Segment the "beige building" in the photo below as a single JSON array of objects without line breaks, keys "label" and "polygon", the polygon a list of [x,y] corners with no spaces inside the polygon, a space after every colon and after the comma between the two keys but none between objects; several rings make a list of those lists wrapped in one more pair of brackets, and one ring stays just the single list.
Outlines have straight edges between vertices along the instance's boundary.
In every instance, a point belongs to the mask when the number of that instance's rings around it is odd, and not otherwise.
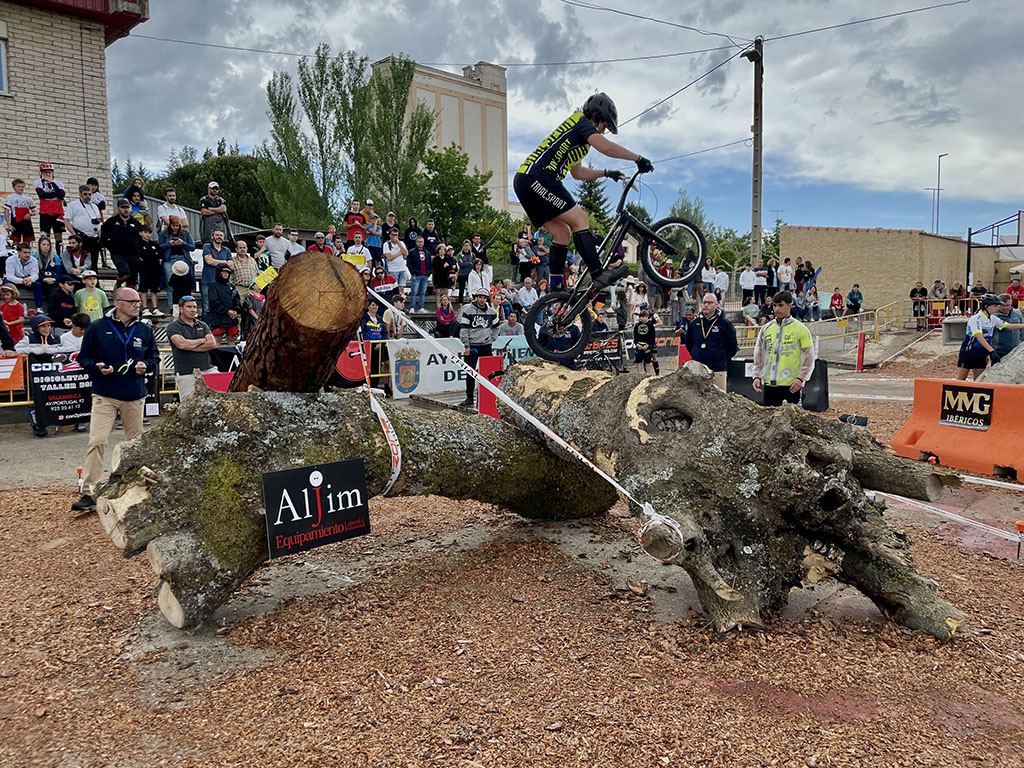
[{"label": "beige building", "polygon": [[[470,166],[474,166],[481,172],[491,171],[490,190],[490,203],[495,209],[516,212],[518,205],[508,203],[507,101],[505,68],[482,61],[474,65],[464,67],[461,75],[417,64],[410,95],[410,104],[419,101],[435,113],[434,144],[439,151],[454,143],[468,155]],[[375,63],[375,67],[388,61],[384,59]]]},{"label": "beige building", "polygon": [[27,181],[27,194],[31,195],[40,162],[49,161],[55,166],[55,177],[63,181],[70,199],[77,197],[77,186],[92,175],[98,178],[104,191],[109,189],[110,166],[105,47],[148,18],[148,0],[0,0],[0,111],[4,148],[0,156],[0,197],[10,192],[13,177]]},{"label": "beige building", "polygon": [[[949,287],[955,279],[965,283],[967,242],[959,238],[936,235],[918,230],[872,229],[794,226],[783,225],[780,237],[780,253],[783,258],[811,260],[815,267],[822,267],[818,283],[819,292],[825,300],[837,284],[845,296],[854,282],[860,284],[867,308],[876,308],[893,301],[907,298],[916,281],[921,280],[929,289],[935,279],[943,279]],[[995,250],[974,250],[972,256],[972,270],[976,280],[993,287]]]}]

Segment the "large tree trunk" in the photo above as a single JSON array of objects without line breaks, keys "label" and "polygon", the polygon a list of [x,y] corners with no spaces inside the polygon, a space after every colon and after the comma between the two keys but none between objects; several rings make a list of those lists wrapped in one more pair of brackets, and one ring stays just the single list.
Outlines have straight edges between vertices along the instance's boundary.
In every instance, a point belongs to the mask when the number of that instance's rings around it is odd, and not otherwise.
[{"label": "large tree trunk", "polygon": [[353,336],[362,319],[368,301],[365,286],[357,270],[343,259],[327,254],[307,252],[292,257],[281,269],[280,274],[269,287],[265,307],[246,345],[243,360],[231,383],[230,392],[244,392],[251,386],[271,391],[315,392],[327,383],[339,357]]},{"label": "large tree trunk", "polygon": [[[533,360],[513,366],[501,384],[512,397],[599,464],[634,497],[654,507],[643,511],[642,545],[652,555],[687,569],[704,609],[719,630],[759,624],[784,606],[789,589],[800,584],[810,568],[827,570],[866,593],[891,619],[942,638],[952,635],[964,615],[937,596],[937,585],[915,573],[907,536],[890,528],[864,487],[934,501],[944,483],[959,482],[951,472],[900,458],[854,427],[825,421],[789,405],[771,410],[713,388],[707,368],[692,362],[668,377],[583,373]],[[208,617],[267,556],[262,473],[364,456],[369,493],[378,494],[391,476],[390,449],[364,395],[355,392],[317,393],[362,315],[366,295],[356,270],[338,258],[306,253],[285,266],[236,377],[236,394],[212,393],[200,384],[196,396],[170,414],[161,426],[115,449],[112,476],[99,493],[100,519],[114,542],[129,556],[144,550],[161,581],[159,605],[166,618],[177,627],[193,627]],[[563,518],[599,514],[617,499],[610,486],[507,413],[504,421],[450,412],[439,414],[385,404],[403,446],[403,471],[391,493],[414,496],[431,493],[498,504],[529,518]]]}]

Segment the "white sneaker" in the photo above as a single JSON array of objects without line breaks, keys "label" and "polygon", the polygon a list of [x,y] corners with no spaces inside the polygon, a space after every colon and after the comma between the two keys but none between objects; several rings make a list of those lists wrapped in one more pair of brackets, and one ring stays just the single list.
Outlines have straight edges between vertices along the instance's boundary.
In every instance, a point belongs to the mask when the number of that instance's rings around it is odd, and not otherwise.
[{"label": "white sneaker", "polygon": [[152,313],[150,309],[148,308],[147,308],[143,310],[142,316],[145,317],[151,317]]},{"label": "white sneaker", "polygon": [[158,308],[153,310],[152,311],[152,316],[157,317],[162,317],[166,315],[163,311]]}]

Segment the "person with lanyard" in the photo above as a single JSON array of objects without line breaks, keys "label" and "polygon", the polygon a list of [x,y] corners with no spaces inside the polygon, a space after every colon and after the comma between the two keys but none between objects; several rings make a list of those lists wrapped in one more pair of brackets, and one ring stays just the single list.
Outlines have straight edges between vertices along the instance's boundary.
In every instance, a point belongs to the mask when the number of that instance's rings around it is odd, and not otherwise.
[{"label": "person with lanyard", "polygon": [[773,319],[761,328],[755,341],[753,390],[763,392],[764,406],[778,406],[785,402],[798,404],[801,390],[813,371],[815,360],[813,342],[809,331],[805,325],[791,316],[793,297],[788,291],[780,291],[772,298]]},{"label": "person with lanyard", "polygon": [[995,331],[1024,329],[1024,323],[1010,323],[997,316],[996,311],[1003,303],[1000,298],[992,294],[986,294],[979,299],[979,311],[969,318],[966,329],[966,334],[959,352],[955,379],[966,380],[969,374],[974,381],[985,368],[988,361],[994,366],[1000,361],[1001,357],[992,344],[993,335]]},{"label": "person with lanyard", "polygon": [[142,435],[145,400],[147,395],[146,374],[159,371],[159,356],[152,328],[139,320],[142,299],[134,289],[123,287],[114,293],[114,308],[101,319],[91,324],[86,331],[77,360],[92,380],[92,403],[89,441],[83,468],[83,496],[71,505],[72,511],[83,514],[95,510],[94,489],[102,474],[104,453],[110,432],[119,413],[123,424],[125,441],[132,440]]},{"label": "person with lanyard", "polygon": [[692,359],[705,365],[712,371],[714,385],[723,392],[727,391],[727,373],[729,360],[735,355],[738,350],[735,328],[718,307],[718,302],[713,294],[704,294],[701,303],[701,313],[695,320],[688,323],[685,339],[685,344]]},{"label": "person with lanyard", "polygon": [[361,322],[362,340],[370,342],[369,370],[370,386],[383,387],[380,373],[386,350],[385,342],[388,338],[388,328],[382,317],[378,315],[380,305],[376,299],[370,298],[367,304],[367,309]]}]

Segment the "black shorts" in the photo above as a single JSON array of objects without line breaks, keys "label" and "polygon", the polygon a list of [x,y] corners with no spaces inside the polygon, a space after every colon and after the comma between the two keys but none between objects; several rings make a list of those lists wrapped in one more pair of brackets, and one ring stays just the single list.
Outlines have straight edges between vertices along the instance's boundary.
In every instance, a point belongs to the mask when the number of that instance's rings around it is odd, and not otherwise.
[{"label": "black shorts", "polygon": [[111,255],[119,277],[124,277],[131,276],[131,284],[137,284],[140,267],[140,263],[138,257],[134,255],[121,255],[116,253]]},{"label": "black shorts", "polygon": [[63,216],[58,216],[51,214],[40,214],[39,221],[40,232],[60,234],[65,231]]},{"label": "black shorts", "polygon": [[519,201],[534,227],[538,230],[545,224],[576,205],[575,200],[561,182],[553,177],[541,176],[534,176],[518,173],[514,176],[513,187]]},{"label": "black shorts", "polygon": [[31,219],[28,216],[20,221],[12,222],[11,227],[12,238],[19,239],[25,242],[31,242],[35,240],[35,235]]},{"label": "black shorts", "polygon": [[653,362],[653,350],[649,349],[644,351],[635,348],[635,362],[638,364],[645,364]]},{"label": "black shorts", "polygon": [[139,288],[140,292],[150,291],[155,293],[159,291],[163,277],[163,271],[162,264],[141,264],[139,270],[139,275],[140,279]]},{"label": "black shorts", "polygon": [[988,363],[988,357],[987,353],[978,355],[979,347],[974,344],[973,337],[968,337],[962,342],[958,356],[957,367],[969,370],[976,370],[986,368]]}]

